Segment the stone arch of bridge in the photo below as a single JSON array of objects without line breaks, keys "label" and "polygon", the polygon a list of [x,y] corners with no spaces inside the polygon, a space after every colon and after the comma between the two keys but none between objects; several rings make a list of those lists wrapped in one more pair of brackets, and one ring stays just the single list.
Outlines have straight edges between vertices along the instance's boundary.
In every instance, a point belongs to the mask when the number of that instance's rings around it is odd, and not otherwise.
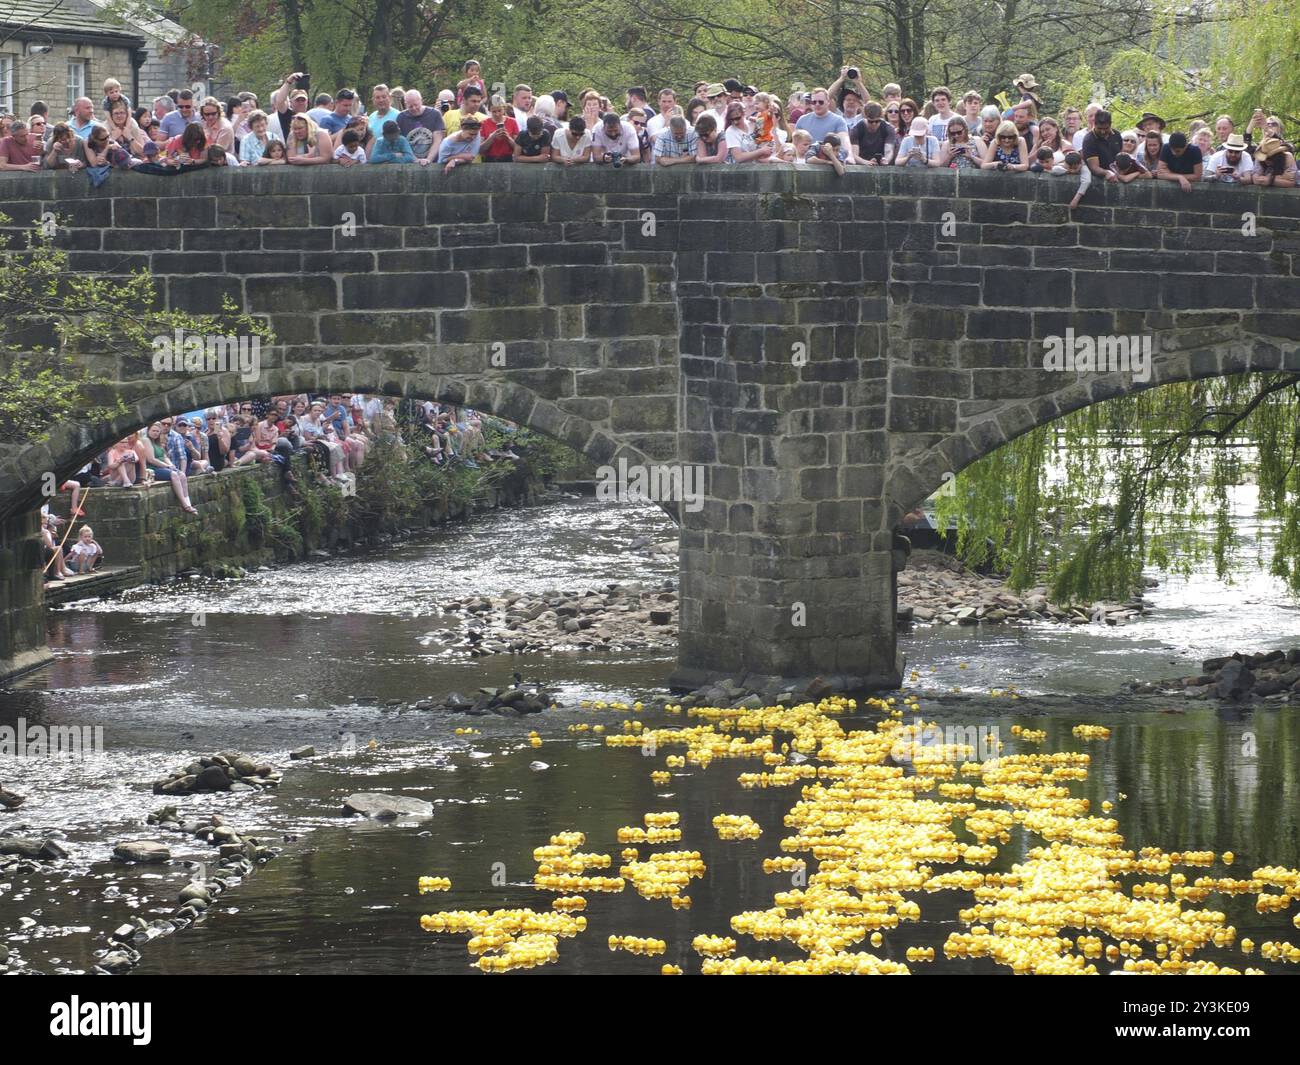
[{"label": "stone arch of bridge", "polygon": [[154,386],[126,404],[126,412],[115,418],[94,424],[67,423],[53,427],[46,440],[26,447],[0,461],[0,520],[31,510],[42,502],[42,490],[52,472],[58,484],[116,441],[165,416],[242,401],[252,396],[331,392],[375,394],[465,406],[500,417],[559,440],[599,466],[616,464],[623,458],[628,464],[651,465],[646,455],[583,418],[566,412],[526,387],[505,378],[425,373],[395,373],[376,361],[362,360],[338,365],[304,365],[262,370],[256,380],[246,382],[236,373],[197,375],[162,391]]},{"label": "stone arch of bridge", "polygon": [[1166,385],[1242,373],[1300,370],[1300,345],[1296,341],[1254,334],[1206,342],[1173,333],[1157,337],[1149,381],[1136,381],[1130,373],[1121,371],[1086,375],[1062,374],[1069,382],[1037,397],[997,402],[982,416],[971,418],[954,433],[909,458],[897,457],[884,494],[885,516],[891,528],[941,486],[946,479],[1027,432],[1092,404]]}]

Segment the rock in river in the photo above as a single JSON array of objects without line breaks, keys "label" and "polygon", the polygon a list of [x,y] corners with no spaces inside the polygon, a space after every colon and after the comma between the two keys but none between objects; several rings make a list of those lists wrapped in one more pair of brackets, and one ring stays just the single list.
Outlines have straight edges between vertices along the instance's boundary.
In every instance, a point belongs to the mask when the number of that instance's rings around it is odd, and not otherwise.
[{"label": "rock in river", "polygon": [[375,793],[358,793],[345,798],[343,808],[345,814],[357,814],[375,819],[388,820],[403,817],[427,818],[432,816],[434,811],[432,804],[426,801],[406,796]]},{"label": "rock in river", "polygon": [[161,842],[144,840],[119,843],[114,849],[114,857],[121,861],[147,863],[159,863],[168,861],[171,857],[169,848]]}]

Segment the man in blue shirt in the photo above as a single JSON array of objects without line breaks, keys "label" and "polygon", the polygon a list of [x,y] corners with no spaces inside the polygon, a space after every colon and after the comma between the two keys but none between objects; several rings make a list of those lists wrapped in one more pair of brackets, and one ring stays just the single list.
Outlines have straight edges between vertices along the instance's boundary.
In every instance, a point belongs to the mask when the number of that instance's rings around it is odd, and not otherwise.
[{"label": "man in blue shirt", "polygon": [[336,433],[343,434],[343,423],[349,421],[351,417],[350,406],[344,402],[344,397],[340,394],[331,394],[327,405],[322,415],[322,423],[329,422],[333,423]]},{"label": "man in blue shirt", "polygon": [[346,127],[352,116],[352,108],[356,95],[352,89],[340,89],[334,100],[333,111],[322,118],[319,124],[321,128],[334,135]]},{"label": "man in blue shirt", "polygon": [[85,140],[93,129],[98,125],[93,116],[93,103],[88,97],[81,97],[76,100],[68,124],[78,139]]},{"label": "man in blue shirt", "polygon": [[187,473],[190,465],[190,456],[183,437],[174,427],[174,420],[170,418],[164,418],[161,423],[166,435],[165,449],[169,460],[180,473]]},{"label": "man in blue shirt", "polygon": [[399,112],[391,106],[391,92],[389,87],[382,83],[374,86],[372,90],[372,100],[374,109],[368,117],[368,124],[373,137],[379,139],[383,134],[383,128],[385,121],[399,121]]},{"label": "man in blue shirt", "polygon": [[[810,102],[813,110],[801,116],[796,125],[797,129],[807,131],[813,139],[812,151],[819,151],[824,138],[832,133],[847,134],[848,126],[844,117],[829,110],[829,94],[827,89],[819,87],[812,90]],[[847,143],[847,136],[841,136],[841,145]]]},{"label": "man in blue shirt", "polygon": [[168,112],[161,120],[159,124],[161,129],[169,138],[181,135],[188,124],[195,124],[201,121],[194,103],[192,90],[182,90],[178,95],[176,103],[176,110]]},{"label": "man in blue shirt", "polygon": [[473,163],[481,149],[480,122],[477,116],[471,114],[462,118],[458,129],[445,138],[440,145],[437,162],[444,167],[445,173],[464,163]]}]

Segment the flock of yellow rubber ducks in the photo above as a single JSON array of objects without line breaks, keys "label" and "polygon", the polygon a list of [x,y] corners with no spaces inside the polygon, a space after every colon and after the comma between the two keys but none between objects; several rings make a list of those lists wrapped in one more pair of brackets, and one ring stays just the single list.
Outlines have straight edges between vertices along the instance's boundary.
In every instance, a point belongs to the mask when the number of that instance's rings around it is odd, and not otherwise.
[{"label": "flock of yellow rubber ducks", "polygon": [[[928,725],[903,723],[903,714],[920,712],[916,696],[865,701],[880,719],[865,721],[854,701],[837,696],[792,707],[690,708],[685,727],[649,728],[634,719],[604,739],[608,747],[639,747],[665,759],[652,780],[667,784],[673,770],[726,759],[761,763],[762,769],[738,775],[743,788],[796,788],[776,855],[762,859],[763,872],[782,880],[768,908],[736,914],[729,931],[756,941],[783,942],[803,954],[797,958],[735,956],[739,941],[731,935],[697,934],[691,942],[703,973],[904,973],[937,957],[934,946],[908,946],[901,961],[864,949],[885,947],[885,934],[923,915],[916,896],[959,890],[972,898],[941,948],[945,958],[983,958],[1018,973],[1098,973],[1101,965],[1136,973],[1241,973],[1239,969],[1194,956],[1208,948],[1255,950],[1217,910],[1196,908],[1211,895],[1255,894],[1259,913],[1284,911],[1300,896],[1300,870],[1263,866],[1242,879],[1206,876],[1189,882],[1183,868],[1232,866],[1233,852],[1129,850],[1106,799],[1097,814],[1069,786],[1087,778],[1093,760],[1088,753],[1023,751],[976,761],[969,745],[918,743]],[[557,961],[560,940],[584,932],[586,895],[634,888],[642,897],[689,909],[688,882],[705,874],[705,862],[697,850],[639,851],[682,840],[681,817],[675,812],[653,812],[615,832],[623,863],[614,877],[611,854],[582,852],[583,833],[563,831],[535,850],[534,888],[556,894],[551,913],[522,909],[447,911],[420,918],[427,931],[469,935],[468,951],[487,973],[532,967]],[[748,815],[718,814],[712,825],[723,840],[759,838],[763,828]],[[1017,829],[1041,841],[1003,873],[987,869]],[[648,955],[665,953],[666,941],[616,934],[608,938],[609,950]],[[1300,964],[1300,946],[1271,940],[1258,946],[1261,958]],[[1071,731],[1080,740],[1108,740],[1109,728],[1079,723]],[[1046,732],[1015,726],[1010,734],[1024,744],[1042,744]],[[420,892],[450,889],[447,878],[423,877]],[[593,702],[583,708],[641,711],[642,705]],[[665,963],[660,972],[678,976],[681,966]]]},{"label": "flock of yellow rubber ducks", "polygon": [[758,839],[762,834],[761,826],[748,815],[737,815],[723,814],[714,817],[712,823],[720,840]]}]

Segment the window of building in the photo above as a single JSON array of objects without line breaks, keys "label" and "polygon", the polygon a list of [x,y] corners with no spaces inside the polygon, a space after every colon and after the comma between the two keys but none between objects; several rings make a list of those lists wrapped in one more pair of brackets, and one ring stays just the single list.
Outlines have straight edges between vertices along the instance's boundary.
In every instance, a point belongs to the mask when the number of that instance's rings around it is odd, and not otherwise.
[{"label": "window of building", "polygon": [[67,66],[67,79],[68,91],[67,106],[70,113],[76,100],[81,97],[86,95],[87,73],[88,61],[83,59],[69,59]]},{"label": "window of building", "polygon": [[14,112],[15,106],[14,89],[15,55],[0,53],[0,111],[10,113]]}]

